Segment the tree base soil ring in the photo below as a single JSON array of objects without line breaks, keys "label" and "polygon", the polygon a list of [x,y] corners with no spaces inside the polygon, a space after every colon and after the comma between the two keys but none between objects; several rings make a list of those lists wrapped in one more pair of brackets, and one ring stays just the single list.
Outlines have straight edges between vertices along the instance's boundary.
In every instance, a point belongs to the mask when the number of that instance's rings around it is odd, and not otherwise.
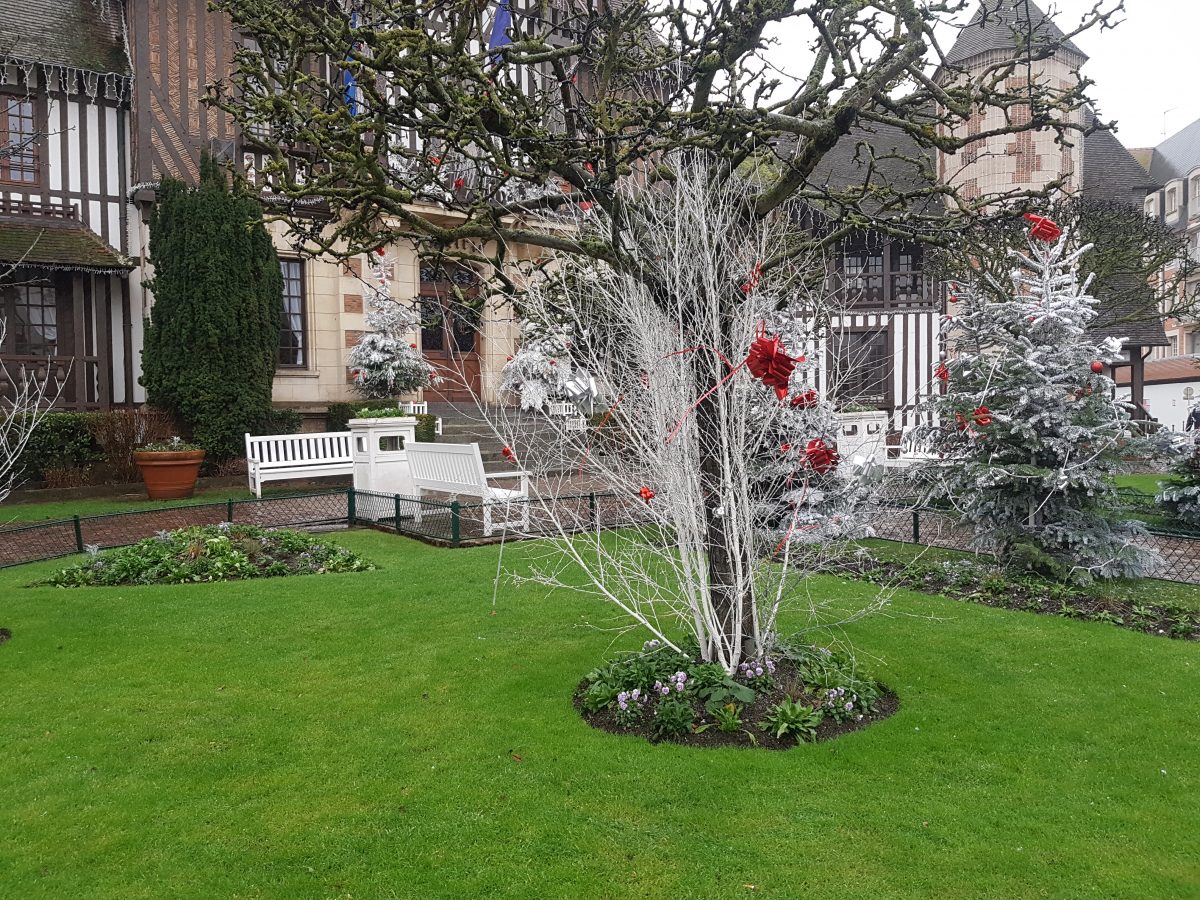
[{"label": "tree base soil ring", "polygon": [[653,743],[663,742],[705,748],[729,747],[772,750],[788,750],[800,743],[824,742],[867,727],[888,718],[900,708],[899,698],[895,693],[883,688],[871,711],[839,720],[828,710],[813,733],[802,741],[789,734],[777,738],[774,731],[760,726],[779,703],[790,699],[816,709],[825,709],[826,689],[804,685],[786,663],[781,663],[773,687],[757,691],[754,700],[741,706],[737,713],[741,722],[740,727],[722,730],[712,712],[697,698],[688,698],[695,714],[691,731],[667,738],[656,735],[653,726],[654,719],[653,702],[649,704],[641,718],[632,724],[622,723],[615,705],[591,712],[584,707],[583,698],[589,684],[586,679],[580,683],[573,697],[574,706],[584,720],[592,727],[615,734],[639,736]]}]

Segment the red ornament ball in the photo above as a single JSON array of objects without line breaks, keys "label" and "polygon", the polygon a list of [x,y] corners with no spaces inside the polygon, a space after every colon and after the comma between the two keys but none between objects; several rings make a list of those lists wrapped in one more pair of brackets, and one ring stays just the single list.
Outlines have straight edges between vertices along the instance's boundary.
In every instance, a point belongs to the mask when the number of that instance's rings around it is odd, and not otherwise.
[{"label": "red ornament ball", "polygon": [[417,344],[415,343],[410,343],[410,345],[409,345],[411,349],[417,349]]},{"label": "red ornament ball", "polygon": [[510,462],[515,463],[516,459],[515,454],[509,446],[504,446],[501,452],[504,458]]},{"label": "red ornament ball", "polygon": [[1101,360],[1096,360],[1092,362],[1090,367],[1092,372],[1096,374],[1101,374],[1104,370],[1104,364]]}]

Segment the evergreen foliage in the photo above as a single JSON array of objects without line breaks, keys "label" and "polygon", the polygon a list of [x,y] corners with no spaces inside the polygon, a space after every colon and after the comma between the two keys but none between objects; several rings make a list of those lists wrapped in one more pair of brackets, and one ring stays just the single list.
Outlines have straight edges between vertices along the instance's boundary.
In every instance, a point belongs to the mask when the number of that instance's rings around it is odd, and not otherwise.
[{"label": "evergreen foliage", "polygon": [[155,296],[154,312],[146,331],[142,380],[149,402],[174,414],[212,458],[225,459],[241,453],[244,432],[258,433],[269,419],[282,316],[282,278],[279,261],[255,199],[231,189],[218,165],[206,158],[197,188],[165,178],[150,223],[150,254],[156,270],[150,286]]},{"label": "evergreen foliage", "polygon": [[1133,543],[1143,526],[1120,518],[1112,478],[1122,455],[1134,451],[1136,442],[1127,413],[1113,398],[1113,382],[1096,363],[1111,365],[1121,353],[1117,339],[1097,341],[1088,334],[1097,303],[1078,278],[1079,259],[1091,248],[1068,250],[1069,232],[1048,243],[1030,237],[1027,252],[1010,254],[1016,264],[1005,300],[1003,286],[983,275],[951,287],[957,315],[945,324],[955,351],[934,374],[946,382],[945,391],[929,403],[936,423],[917,434],[940,457],[915,473],[927,501],[951,501],[974,528],[977,544],[1007,562],[1084,582],[1097,578],[1141,576],[1152,558]]},{"label": "evergreen foliage", "polygon": [[1178,463],[1173,470],[1173,478],[1163,485],[1163,489],[1156,497],[1157,502],[1163,506],[1174,519],[1187,526],[1200,528],[1200,449],[1192,448],[1192,452]]}]

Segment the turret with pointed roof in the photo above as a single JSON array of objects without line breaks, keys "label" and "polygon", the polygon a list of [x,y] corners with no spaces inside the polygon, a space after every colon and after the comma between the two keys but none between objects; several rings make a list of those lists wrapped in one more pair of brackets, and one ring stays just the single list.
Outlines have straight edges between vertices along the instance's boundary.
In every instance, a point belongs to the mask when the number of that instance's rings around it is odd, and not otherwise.
[{"label": "turret with pointed roof", "polygon": [[1072,42],[1066,39],[1064,32],[1031,0],[983,0],[974,16],[960,32],[959,37],[946,55],[945,64],[957,66],[967,63],[976,57],[998,51],[1008,54],[1015,49],[1023,51],[1030,46],[1035,58],[1053,47],[1053,52],[1073,54],[1078,57],[1078,65],[1087,60],[1087,56]]}]

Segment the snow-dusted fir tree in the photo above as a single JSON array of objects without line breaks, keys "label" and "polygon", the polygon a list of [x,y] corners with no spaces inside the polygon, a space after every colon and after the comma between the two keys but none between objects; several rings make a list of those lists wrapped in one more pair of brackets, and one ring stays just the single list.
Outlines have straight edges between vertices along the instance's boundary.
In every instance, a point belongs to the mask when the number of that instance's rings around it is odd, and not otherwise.
[{"label": "snow-dusted fir tree", "polygon": [[[1186,456],[1173,468],[1173,477],[1162,484],[1156,500],[1178,522],[1193,528],[1200,527],[1200,447],[1193,444],[1186,447]],[[1195,437],[1196,432],[1187,432],[1186,437],[1190,439]]]},{"label": "snow-dusted fir tree", "polygon": [[372,255],[369,259],[369,266],[375,285],[366,289],[368,311],[365,317],[367,329],[348,355],[348,362],[356,389],[369,399],[388,399],[429,385],[434,377],[435,371],[408,336],[419,326],[419,317],[411,306],[391,296],[388,260]]},{"label": "snow-dusted fir tree", "polygon": [[[504,381],[531,407],[556,394],[597,410],[592,428],[572,430],[569,419],[543,418],[531,428],[528,414],[492,406],[487,413],[515,465],[530,473],[538,494],[532,514],[540,527],[558,536],[525,549],[515,575],[600,596],[625,613],[621,627],[639,627],[673,647],[693,640],[703,657],[733,672],[741,661],[763,656],[772,647],[781,610],[791,610],[789,628],[829,625],[864,614],[885,602],[883,592],[856,606],[842,598],[836,610],[805,587],[812,555],[837,552],[826,541],[857,532],[852,499],[861,499],[847,462],[837,459],[833,408],[817,389],[822,331],[831,314],[819,289],[826,263],[819,254],[791,258],[780,252],[795,235],[794,209],[748,228],[741,215],[756,188],[736,178],[716,179],[703,164],[677,165],[675,181],[629,205],[630,256],[638,265],[621,268],[563,253],[547,269],[554,277],[533,279],[520,299],[527,348],[509,362]],[[632,527],[602,532],[585,495],[591,490],[616,494]],[[610,225],[600,216],[578,225],[584,233]],[[614,524],[611,500],[604,523]]]},{"label": "snow-dusted fir tree", "polygon": [[1088,292],[1091,276],[1081,281],[1077,263],[1089,247],[1072,248],[1070,236],[1048,220],[1034,216],[1026,253],[1012,252],[1011,285],[968,279],[949,285],[955,315],[943,325],[952,351],[933,374],[945,387],[930,403],[935,422],[916,436],[939,456],[913,474],[923,488],[923,500],[949,500],[974,528],[978,547],[997,553],[1004,561],[1077,580],[1143,575],[1154,558],[1134,543],[1143,527],[1119,515],[1112,478],[1122,454],[1130,452],[1137,441],[1127,411],[1113,398],[1113,383],[1105,371],[1120,355],[1119,339],[1095,339],[1089,332],[1097,302]]}]

